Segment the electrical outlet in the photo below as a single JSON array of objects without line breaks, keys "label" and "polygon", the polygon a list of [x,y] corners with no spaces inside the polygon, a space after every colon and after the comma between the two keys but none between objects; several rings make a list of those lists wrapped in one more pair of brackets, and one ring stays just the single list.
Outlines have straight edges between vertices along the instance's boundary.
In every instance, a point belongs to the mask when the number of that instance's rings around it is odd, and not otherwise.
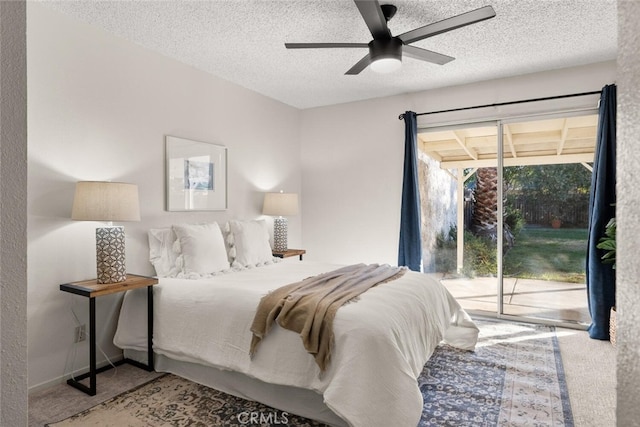
[{"label": "electrical outlet", "polygon": [[86,340],[86,324],[83,324],[79,326],[76,326],[75,331],[75,343],[81,342]]}]

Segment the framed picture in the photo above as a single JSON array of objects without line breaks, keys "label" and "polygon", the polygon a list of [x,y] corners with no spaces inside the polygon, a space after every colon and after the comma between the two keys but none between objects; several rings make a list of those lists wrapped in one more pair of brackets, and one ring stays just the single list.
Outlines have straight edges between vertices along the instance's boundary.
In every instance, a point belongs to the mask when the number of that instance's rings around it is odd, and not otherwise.
[{"label": "framed picture", "polygon": [[226,147],[219,145],[170,136],[165,136],[166,160],[166,211],[199,211],[222,210],[227,209],[226,181],[227,170]]}]

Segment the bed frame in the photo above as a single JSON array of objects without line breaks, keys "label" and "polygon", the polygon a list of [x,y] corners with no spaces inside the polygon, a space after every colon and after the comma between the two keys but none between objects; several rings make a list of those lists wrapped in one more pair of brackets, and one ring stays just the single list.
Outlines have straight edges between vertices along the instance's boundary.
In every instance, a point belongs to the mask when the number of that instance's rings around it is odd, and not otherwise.
[{"label": "bed frame", "polygon": [[[245,399],[259,402],[282,411],[312,419],[335,427],[345,427],[349,425],[324,404],[322,395],[313,391],[296,387],[277,385],[264,382],[235,371],[216,369],[218,368],[188,362],[178,361],[162,355],[155,354],[155,369],[159,372],[168,372],[217,390]],[[147,353],[142,351],[124,349],[125,357],[135,360],[146,361]]]}]

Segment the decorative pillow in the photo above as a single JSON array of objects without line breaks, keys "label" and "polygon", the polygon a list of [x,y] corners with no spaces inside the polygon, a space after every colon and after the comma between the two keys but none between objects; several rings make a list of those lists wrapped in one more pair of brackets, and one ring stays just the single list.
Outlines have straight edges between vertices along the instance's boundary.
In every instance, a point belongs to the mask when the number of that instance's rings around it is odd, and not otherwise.
[{"label": "decorative pillow", "polygon": [[[206,224],[190,224],[174,225],[173,228],[179,242],[182,260],[181,264],[183,273],[188,274],[194,273],[199,274],[207,274],[229,269],[230,268],[223,238],[221,231],[217,223],[208,223]],[[180,259],[176,261],[180,265]]]},{"label": "decorative pillow", "polygon": [[235,253],[235,249],[233,235],[230,230],[229,221],[224,224],[225,225],[220,227],[222,232],[223,238],[225,243],[225,247],[227,252],[229,262],[232,266],[236,255]]},{"label": "decorative pillow", "polygon": [[150,261],[155,269],[157,277],[173,277],[177,274],[176,259],[178,255],[173,249],[177,238],[171,227],[166,228],[152,229],[148,230],[148,236],[150,252]]},{"label": "decorative pillow", "polygon": [[235,250],[235,256],[232,265],[249,267],[272,263],[273,259],[271,247],[269,241],[269,233],[266,221],[262,220],[245,221],[229,220],[230,238],[232,237],[232,247],[230,250],[230,256]]}]

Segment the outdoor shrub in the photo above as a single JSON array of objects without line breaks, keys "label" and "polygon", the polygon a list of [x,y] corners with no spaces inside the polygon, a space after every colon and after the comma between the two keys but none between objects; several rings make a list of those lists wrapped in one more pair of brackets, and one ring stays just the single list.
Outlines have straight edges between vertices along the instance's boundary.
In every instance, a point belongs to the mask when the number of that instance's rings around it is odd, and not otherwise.
[{"label": "outdoor shrub", "polygon": [[447,273],[455,273],[457,260],[456,259],[456,227],[452,226],[447,234],[442,231],[436,235],[435,256],[435,264],[436,272]]},{"label": "outdoor shrub", "polygon": [[468,232],[465,232],[464,253],[464,261],[463,272],[467,277],[486,276],[496,275],[497,271],[497,253],[495,243],[488,238],[476,236]]},{"label": "outdoor shrub", "polygon": [[521,211],[513,206],[506,204],[505,207],[505,213],[504,222],[508,226],[512,233],[514,238],[517,238],[522,229],[526,225],[526,221]]},{"label": "outdoor shrub", "polygon": [[[464,236],[464,264],[462,274],[468,277],[485,276],[495,275],[497,267],[495,242],[488,238],[478,237],[469,232],[465,231]],[[448,273],[455,273],[457,268],[457,256],[456,252],[457,242],[457,227],[451,226],[448,233],[440,232],[436,237],[436,249],[435,264],[437,272]]]}]

